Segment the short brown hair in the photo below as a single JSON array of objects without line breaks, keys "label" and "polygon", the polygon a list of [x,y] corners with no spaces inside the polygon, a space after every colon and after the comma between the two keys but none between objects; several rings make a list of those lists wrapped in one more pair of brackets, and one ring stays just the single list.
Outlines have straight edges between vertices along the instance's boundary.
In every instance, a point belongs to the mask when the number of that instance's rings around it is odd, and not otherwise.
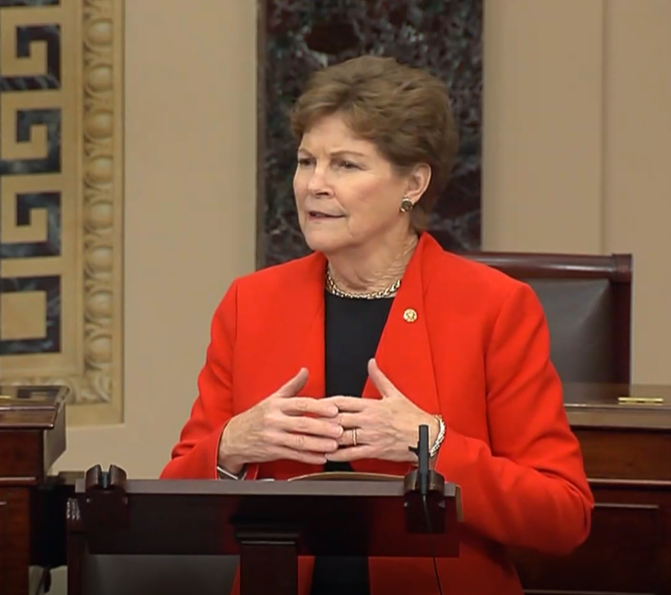
[{"label": "short brown hair", "polygon": [[458,148],[458,133],[445,84],[436,77],[423,70],[400,64],[393,58],[362,56],[319,70],[312,75],[305,90],[295,104],[291,114],[292,132],[298,141],[321,118],[337,113],[342,114],[348,124],[357,135],[374,143],[380,152],[401,172],[407,171],[416,164],[425,163],[431,167],[432,175],[428,188],[412,212],[413,225],[420,230],[425,228],[427,219],[437,199],[447,184]]}]

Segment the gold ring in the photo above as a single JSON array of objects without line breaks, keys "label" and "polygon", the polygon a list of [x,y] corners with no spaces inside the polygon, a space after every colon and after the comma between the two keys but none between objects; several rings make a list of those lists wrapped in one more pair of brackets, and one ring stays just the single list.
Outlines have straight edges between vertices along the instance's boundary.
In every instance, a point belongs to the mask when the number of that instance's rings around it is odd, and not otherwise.
[{"label": "gold ring", "polygon": [[357,446],[357,430],[356,428],[352,430],[352,446]]}]

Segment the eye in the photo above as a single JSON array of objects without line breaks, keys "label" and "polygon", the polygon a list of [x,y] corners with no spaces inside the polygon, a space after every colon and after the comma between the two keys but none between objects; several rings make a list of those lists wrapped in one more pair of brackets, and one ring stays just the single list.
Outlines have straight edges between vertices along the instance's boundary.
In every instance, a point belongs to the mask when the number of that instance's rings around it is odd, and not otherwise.
[{"label": "eye", "polygon": [[343,160],[338,164],[342,167],[346,169],[358,169],[358,166],[354,163],[350,161],[346,160]]},{"label": "eye", "polygon": [[297,162],[299,166],[304,167],[309,166],[312,162],[311,158],[305,157],[301,157],[299,158],[298,158]]}]

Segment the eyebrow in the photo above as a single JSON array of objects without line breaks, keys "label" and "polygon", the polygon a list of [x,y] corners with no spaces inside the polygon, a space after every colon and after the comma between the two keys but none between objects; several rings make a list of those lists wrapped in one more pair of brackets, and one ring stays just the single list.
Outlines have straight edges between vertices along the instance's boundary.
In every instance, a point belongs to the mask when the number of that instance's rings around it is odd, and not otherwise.
[{"label": "eyebrow", "polygon": [[[330,156],[339,156],[348,155],[362,157],[366,157],[366,155],[360,152],[355,151],[351,150],[340,150],[338,151],[334,151]],[[298,149],[299,154],[301,152],[312,154],[306,149],[302,147]]]}]

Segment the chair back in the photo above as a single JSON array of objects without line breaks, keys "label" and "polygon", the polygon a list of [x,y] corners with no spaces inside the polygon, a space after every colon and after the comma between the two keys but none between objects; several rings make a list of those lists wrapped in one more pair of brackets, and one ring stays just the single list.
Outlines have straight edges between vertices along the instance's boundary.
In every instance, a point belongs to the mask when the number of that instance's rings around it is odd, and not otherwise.
[{"label": "chair back", "polygon": [[631,293],[633,260],[631,254],[595,255],[581,255],[504,252],[468,252],[461,255],[499,270],[512,277],[529,284],[538,296],[547,318],[551,340],[551,357],[563,382],[585,382],[630,383],[631,353]]}]

